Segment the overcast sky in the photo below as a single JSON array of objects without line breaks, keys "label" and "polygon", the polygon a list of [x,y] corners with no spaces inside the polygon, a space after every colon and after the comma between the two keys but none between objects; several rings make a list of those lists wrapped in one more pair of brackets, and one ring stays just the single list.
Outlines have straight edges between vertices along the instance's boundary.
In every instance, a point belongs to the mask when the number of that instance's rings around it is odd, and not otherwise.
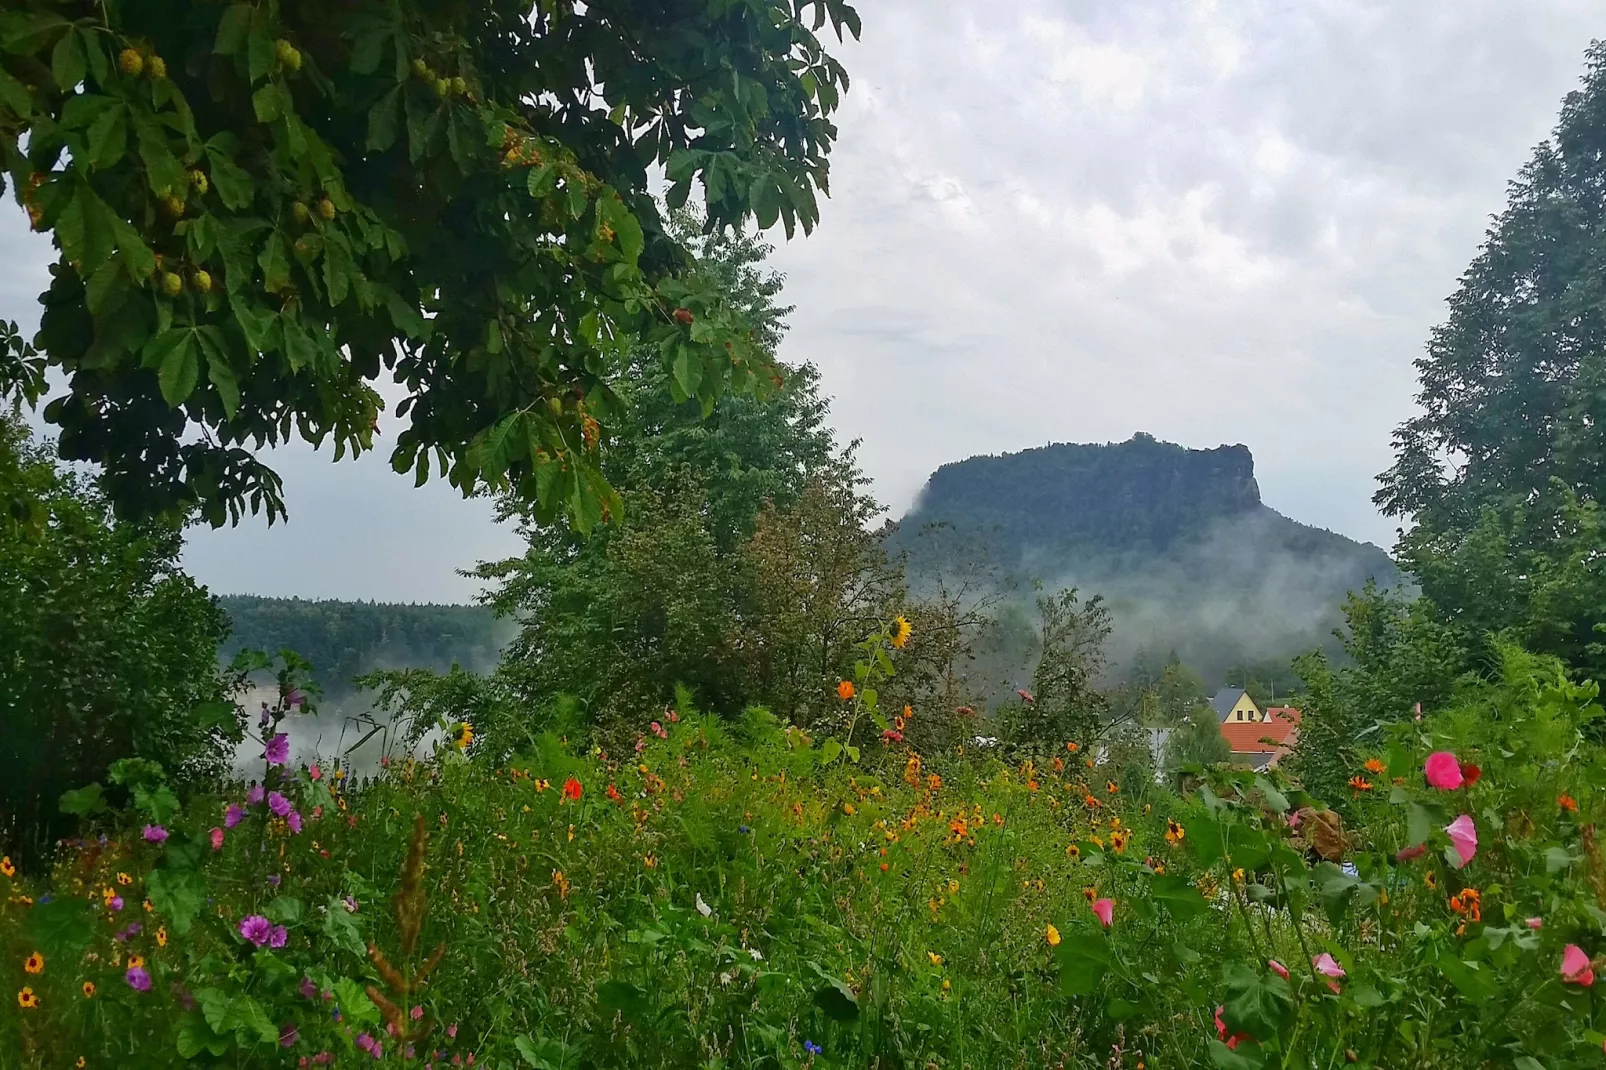
[{"label": "overcast sky", "polygon": [[[783,357],[818,364],[841,438],[862,440],[860,460],[895,516],[907,507],[932,469],[948,461],[1051,443],[1123,440],[1139,429],[1196,448],[1243,442],[1253,450],[1264,501],[1293,518],[1390,547],[1395,527],[1370,506],[1375,475],[1390,464],[1389,432],[1412,411],[1415,358],[1516,172],[1554,123],[1561,97],[1578,83],[1586,46],[1606,25],[1596,0],[1220,0],[860,0],[864,40],[836,50],[852,76],[820,229],[776,251],[795,310]],[[270,531],[259,523],[191,538],[185,564],[216,591],[390,600],[468,600],[476,589],[453,570],[519,550],[482,503],[462,502],[443,483],[416,490],[378,455],[338,465],[300,449],[276,457],[293,517]],[[32,324],[48,255],[9,198],[0,217],[0,314]]]}]

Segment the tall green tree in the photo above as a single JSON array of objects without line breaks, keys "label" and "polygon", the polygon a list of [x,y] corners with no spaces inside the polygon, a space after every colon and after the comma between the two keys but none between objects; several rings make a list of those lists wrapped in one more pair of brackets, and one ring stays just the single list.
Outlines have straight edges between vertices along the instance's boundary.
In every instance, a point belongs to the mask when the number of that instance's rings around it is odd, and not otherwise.
[{"label": "tall green tree", "polygon": [[812,228],[836,130],[830,119],[849,80],[815,34],[829,20],[839,39],[860,25],[846,0],[494,0],[465,4],[386,0],[196,3],[191,0],[15,0],[0,11],[0,162],[36,230],[50,234],[59,250],[36,344],[69,385],[46,409],[64,458],[100,463],[111,502],[132,515],[194,508],[215,525],[252,510],[283,514],[280,481],[255,452],[294,435],[342,454],[372,449],[382,404],[374,383],[389,378],[405,393],[393,425],[392,465],[422,481],[439,472],[464,492],[515,487],[549,519],[564,514],[583,530],[620,508],[598,467],[609,427],[623,417],[619,374],[647,348],[682,398],[768,390],[772,373],[762,338],[693,267],[691,249],[666,231],[649,186],[661,170],[674,207],[698,190],[711,228],[744,222]]},{"label": "tall green tree", "polygon": [[1474,646],[1505,628],[1533,650],[1554,655],[1597,677],[1606,671],[1606,653],[1597,626],[1606,619],[1606,570],[1600,504],[1606,491],[1606,44],[1592,47],[1581,87],[1566,97],[1557,126],[1510,186],[1509,201],[1449,302],[1450,312],[1419,360],[1421,413],[1395,433],[1396,463],[1382,477],[1376,501],[1387,513],[1410,522],[1398,545],[1401,562],[1418,580],[1436,616]]},{"label": "tall green tree", "polygon": [[181,534],[173,523],[117,521],[92,482],[55,464],[14,410],[0,410],[0,500],[16,506],[0,517],[0,847],[29,856],[61,833],[64,821],[56,806],[63,792],[104,778],[109,764],[122,757],[158,760],[180,782],[202,780],[223,770],[240,725],[216,656],[229,624],[210,597],[178,568]]}]

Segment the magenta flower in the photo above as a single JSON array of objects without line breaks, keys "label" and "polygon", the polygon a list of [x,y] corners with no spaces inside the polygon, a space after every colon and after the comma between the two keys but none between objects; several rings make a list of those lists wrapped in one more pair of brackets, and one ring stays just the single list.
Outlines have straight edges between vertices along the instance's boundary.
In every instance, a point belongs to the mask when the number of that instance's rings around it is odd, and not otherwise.
[{"label": "magenta flower", "polygon": [[1092,909],[1104,928],[1108,928],[1112,925],[1113,917],[1113,900],[1106,898],[1101,898],[1092,903]]},{"label": "magenta flower", "polygon": [[277,925],[272,928],[269,934],[268,942],[268,946],[274,949],[283,948],[287,942],[287,929],[282,925]]},{"label": "magenta flower", "polygon": [[279,1045],[284,1048],[289,1048],[294,1046],[298,1038],[298,1032],[294,1023],[286,1023],[281,1027],[279,1039]]},{"label": "magenta flower", "polygon": [[301,833],[303,828],[303,823],[302,818],[298,811],[292,810],[286,819],[289,828],[292,833],[297,834]]},{"label": "magenta flower", "polygon": [[301,995],[308,1000],[317,1000],[319,993],[317,986],[310,977],[304,977],[299,989]]},{"label": "magenta flower", "polygon": [[248,791],[247,796],[247,804],[252,806],[259,805],[263,802],[264,798],[265,790],[264,786],[260,784],[253,784]]},{"label": "magenta flower", "polygon": [[240,922],[238,928],[243,938],[260,948],[268,943],[272,935],[273,927],[267,918],[260,915],[250,915],[243,918]]},{"label": "magenta flower", "polygon": [[125,902],[121,896],[115,896],[106,904],[115,912],[119,912],[124,908]]},{"label": "magenta flower", "polygon": [[1445,830],[1460,861],[1454,868],[1464,868],[1476,855],[1478,844],[1477,832],[1472,817],[1466,813],[1457,817]]},{"label": "magenta flower", "polygon": [[271,812],[280,817],[286,817],[292,810],[291,802],[280,792],[274,791],[267,794],[267,804]]},{"label": "magenta flower", "polygon": [[1290,976],[1288,969],[1276,959],[1270,959],[1267,964],[1270,969],[1284,980],[1288,980]]},{"label": "magenta flower", "polygon": [[147,970],[142,967],[134,967],[127,970],[125,974],[125,981],[130,987],[139,992],[146,992],[150,990],[152,982],[151,977]]},{"label": "magenta flower", "polygon": [[147,842],[156,843],[162,843],[168,838],[169,833],[163,826],[147,824],[143,830],[143,837]]},{"label": "magenta flower", "polygon": [[372,1036],[365,1032],[360,1032],[355,1039],[355,1045],[360,1049],[366,1052],[371,1052],[377,1044]]},{"label": "magenta flower", "polygon": [[289,741],[287,733],[276,733],[267,740],[264,752],[264,756],[269,766],[281,766],[285,764],[289,755]]},{"label": "magenta flower", "polygon": [[211,846],[214,851],[220,850],[224,843],[225,839],[225,833],[223,829],[218,827],[214,827],[210,831],[209,835]]},{"label": "magenta flower", "polygon": [[1569,944],[1565,947],[1560,969],[1561,977],[1565,982],[1586,987],[1593,985],[1595,979],[1590,958],[1577,944]]},{"label": "magenta flower", "polygon": [[1425,761],[1424,774],[1430,786],[1440,790],[1454,790],[1463,786],[1464,778],[1460,763],[1452,752],[1440,751],[1429,755]]},{"label": "magenta flower", "polygon": [[246,816],[245,810],[237,804],[231,804],[226,808],[224,826],[230,830],[242,822]]},{"label": "magenta flower", "polygon": [[1346,977],[1346,972],[1331,954],[1325,952],[1313,958],[1312,965],[1316,971],[1329,978],[1342,978]]}]

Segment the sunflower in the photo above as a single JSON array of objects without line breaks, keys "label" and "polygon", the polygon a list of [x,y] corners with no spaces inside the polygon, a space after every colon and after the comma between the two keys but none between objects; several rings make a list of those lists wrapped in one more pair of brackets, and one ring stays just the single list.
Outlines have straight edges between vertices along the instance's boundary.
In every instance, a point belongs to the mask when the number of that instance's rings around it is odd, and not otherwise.
[{"label": "sunflower", "polygon": [[45,965],[45,960],[41,953],[36,950],[27,957],[24,963],[24,969],[26,973],[36,975],[42,973]]},{"label": "sunflower", "polygon": [[1165,837],[1168,843],[1175,845],[1185,838],[1186,833],[1184,828],[1175,819],[1168,819]]},{"label": "sunflower", "polygon": [[902,649],[908,641],[912,634],[912,626],[906,617],[900,615],[894,619],[889,635],[889,641],[894,648]]},{"label": "sunflower", "polygon": [[17,993],[17,1001],[20,1008],[25,1010],[29,1010],[37,1008],[39,1004],[39,998],[32,988],[25,986]]},{"label": "sunflower", "polygon": [[89,981],[84,981],[81,987],[83,994],[86,999],[94,997],[96,990],[95,982]]},{"label": "sunflower", "polygon": [[460,751],[465,750],[472,743],[474,736],[472,724],[466,720],[457,724],[455,729],[454,746]]}]

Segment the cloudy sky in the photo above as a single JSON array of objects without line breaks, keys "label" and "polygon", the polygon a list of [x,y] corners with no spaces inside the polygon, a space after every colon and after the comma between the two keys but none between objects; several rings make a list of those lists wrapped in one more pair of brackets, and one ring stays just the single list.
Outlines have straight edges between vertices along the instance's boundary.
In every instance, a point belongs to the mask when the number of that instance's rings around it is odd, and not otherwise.
[{"label": "cloudy sky", "polygon": [[[1389,432],[1412,411],[1414,359],[1515,173],[1550,127],[1606,18],[1593,0],[990,0],[860,0],[864,40],[837,50],[852,75],[822,228],[776,250],[796,311],[782,356],[819,365],[841,438],[861,440],[860,458],[884,504],[900,515],[939,463],[1060,441],[1123,441],[1138,429],[1197,448],[1240,442],[1252,448],[1265,501],[1290,516],[1388,547],[1395,529],[1370,506],[1374,475],[1389,465]],[[453,571],[518,549],[481,503],[464,503],[442,484],[416,490],[377,457],[337,465],[301,449],[278,456],[293,517],[287,526],[196,534],[185,563],[214,590],[391,600],[467,600],[475,588]],[[0,216],[0,314],[32,323],[47,256],[11,202]]]}]

